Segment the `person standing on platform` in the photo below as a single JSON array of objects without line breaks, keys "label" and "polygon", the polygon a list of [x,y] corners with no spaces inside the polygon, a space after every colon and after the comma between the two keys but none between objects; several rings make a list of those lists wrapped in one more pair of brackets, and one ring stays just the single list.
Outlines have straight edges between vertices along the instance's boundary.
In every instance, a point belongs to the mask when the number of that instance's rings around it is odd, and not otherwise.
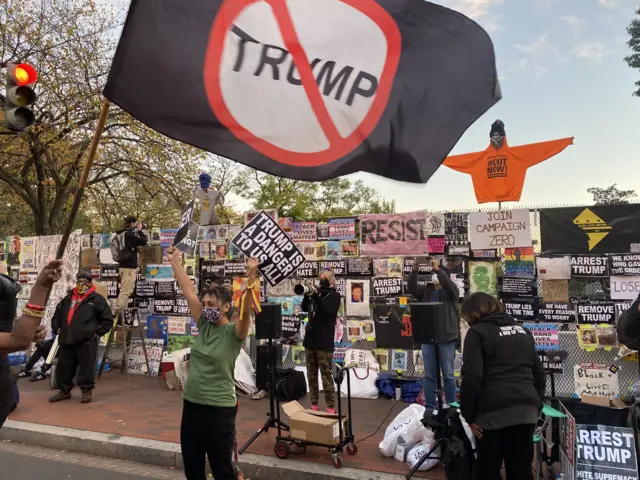
[{"label": "person standing on platform", "polygon": [[333,375],[333,361],[335,329],[337,316],[341,301],[340,295],[335,288],[335,276],[332,270],[326,269],[319,274],[319,288],[309,295],[305,295],[302,302],[302,310],[309,313],[309,319],[306,329],[303,343],[307,366],[307,373],[310,393],[311,405],[312,410],[318,410],[319,393],[318,370],[322,378],[323,389],[328,413],[335,413],[335,391]]},{"label": "person standing on platform", "polygon": [[194,194],[195,198],[199,200],[200,204],[200,226],[218,225],[219,221],[216,212],[216,205],[222,198],[222,194],[217,190],[210,188],[211,182],[211,176],[203,172],[199,177],[200,187],[196,187]]},{"label": "person standing on platform", "polygon": [[45,308],[48,292],[56,281],[60,280],[62,273],[62,260],[55,260],[48,263],[40,273],[32,288],[28,303],[22,310],[22,314],[13,324],[17,308],[17,301],[16,297],[21,288],[18,282],[5,275],[0,275],[0,429],[8,416],[17,406],[18,391],[15,377],[11,370],[7,354],[27,349],[32,342],[42,342],[46,334],[46,328],[40,325],[45,312]]},{"label": "person standing on platform", "polygon": [[250,328],[252,307],[259,309],[259,286],[257,278],[258,261],[253,257],[247,261],[247,284],[241,299],[240,313],[235,323],[230,323],[233,316],[233,291],[227,286],[213,286],[205,290],[200,299],[182,264],[182,252],[172,246],[167,251],[177,281],[184,294],[192,317],[196,319],[199,333],[191,349],[190,358],[190,370],[183,393],[184,401],[180,437],[186,480],[205,480],[205,455],[209,462],[215,480],[237,480],[237,475],[232,459],[236,433],[235,422],[237,408],[234,375],[236,361]]},{"label": "person standing on platform", "polygon": [[56,369],[56,378],[60,391],[48,400],[53,403],[70,399],[75,377],[79,366],[78,385],[82,392],[81,403],[90,403],[92,398],[92,391],[95,387],[96,357],[99,337],[108,333],[113,326],[113,316],[106,299],[96,292],[91,277],[88,273],[81,272],[77,276],[76,286],[57,306],[51,322],[52,330],[58,334],[59,338],[58,362]]},{"label": "person standing on platform", "polygon": [[501,480],[501,465],[505,464],[507,480],[533,480],[531,469],[533,457],[533,434],[539,415],[545,390],[545,373],[535,348],[535,342],[531,333],[523,327],[517,324],[514,318],[505,313],[501,302],[488,294],[479,292],[472,295],[463,303],[461,311],[470,326],[464,341],[460,403],[461,413],[478,439],[477,448],[476,476],[480,480]]},{"label": "person standing on platform", "polygon": [[435,351],[437,347],[446,403],[450,404],[456,401],[456,382],[454,374],[454,368],[456,349],[459,342],[460,331],[458,307],[460,294],[458,286],[452,281],[446,268],[439,265],[437,260],[430,258],[432,270],[437,278],[439,285],[435,284],[432,278],[428,280],[426,288],[419,288],[418,283],[418,260],[414,259],[413,269],[408,278],[408,289],[412,296],[420,302],[443,302],[443,316],[440,320],[443,324],[443,334],[452,340],[436,345],[422,344],[422,352],[425,372],[424,387],[425,405],[428,411],[437,410],[437,396]]},{"label": "person standing on platform", "polygon": [[124,220],[125,229],[116,233],[116,235],[123,235],[123,242],[121,242],[121,248],[118,254],[118,259],[120,279],[120,291],[116,305],[116,314],[128,308],[130,296],[132,295],[135,287],[136,273],[138,265],[138,252],[140,247],[147,245],[148,239],[143,230],[143,224],[137,222],[136,216],[127,216]]}]

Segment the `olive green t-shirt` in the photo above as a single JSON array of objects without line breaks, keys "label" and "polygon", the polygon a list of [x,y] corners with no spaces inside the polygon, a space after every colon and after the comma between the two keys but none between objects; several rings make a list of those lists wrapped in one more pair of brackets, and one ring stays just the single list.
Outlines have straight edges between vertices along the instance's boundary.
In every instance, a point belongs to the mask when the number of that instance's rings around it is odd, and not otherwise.
[{"label": "olive green t-shirt", "polygon": [[216,326],[201,319],[198,322],[199,333],[191,349],[190,369],[182,397],[189,402],[205,405],[224,407],[235,407],[237,402],[235,391],[234,374],[235,366],[243,341],[236,336],[235,324],[231,323],[221,326]]}]

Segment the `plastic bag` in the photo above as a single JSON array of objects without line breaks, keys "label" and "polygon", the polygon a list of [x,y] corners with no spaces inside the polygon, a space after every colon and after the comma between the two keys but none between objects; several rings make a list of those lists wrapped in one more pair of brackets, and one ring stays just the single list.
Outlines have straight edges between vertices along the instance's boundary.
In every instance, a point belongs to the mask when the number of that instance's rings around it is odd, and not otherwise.
[{"label": "plastic bag", "polygon": [[[410,451],[407,456],[407,464],[412,470],[425,453],[426,454],[434,445],[433,433],[431,433],[431,438],[422,441],[416,444]],[[417,471],[425,471],[434,468],[439,462],[439,458],[427,458]],[[434,457],[439,457],[439,447],[429,456]]]},{"label": "plastic bag", "polygon": [[[365,368],[352,368],[347,371],[350,376],[351,396],[353,398],[366,399],[377,399],[379,394],[376,382],[378,375],[377,371]],[[341,385],[341,397],[347,397],[347,380],[345,375]]]},{"label": "plastic bag", "polygon": [[404,438],[412,438],[417,434],[415,430],[420,431],[420,427],[426,431],[420,420],[424,417],[425,407],[417,404],[412,404],[397,415],[387,428],[382,441],[379,445],[379,450],[383,456],[389,457],[394,456],[397,444],[398,436],[402,434]]}]

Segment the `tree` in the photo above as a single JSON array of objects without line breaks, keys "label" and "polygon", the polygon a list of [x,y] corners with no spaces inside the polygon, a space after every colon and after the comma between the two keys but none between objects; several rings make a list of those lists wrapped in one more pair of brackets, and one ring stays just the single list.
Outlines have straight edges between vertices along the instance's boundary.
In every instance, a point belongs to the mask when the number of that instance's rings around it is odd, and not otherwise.
[{"label": "tree", "polygon": [[587,192],[593,196],[593,202],[597,205],[620,204],[627,204],[637,196],[634,190],[621,190],[617,188],[617,184],[612,185],[604,188],[596,187],[588,188]]},{"label": "tree", "polygon": [[366,213],[391,213],[395,211],[395,202],[385,200],[373,189],[364,185],[362,181],[353,182],[344,178],[339,178],[317,183],[313,183],[277,177],[254,171],[252,179],[243,197],[252,201],[252,209],[277,209],[279,216],[292,218],[296,220],[307,220],[324,221],[331,217],[350,216]]},{"label": "tree", "polygon": [[[122,13],[82,0],[3,0],[0,4],[0,62],[23,61],[32,64],[39,71],[39,79],[35,87],[38,98],[35,105],[36,123],[25,132],[0,131],[0,182],[29,207],[34,220],[33,233],[40,235],[59,232],[65,223],[96,124],[102,99],[101,92],[106,80],[117,38],[116,31],[122,24]],[[167,138],[149,129],[118,108],[112,105],[96,160],[88,182],[89,196],[96,210],[90,217],[95,224],[101,224],[108,198],[114,203],[110,208],[119,213],[136,209],[138,200],[156,201],[158,205],[179,210],[186,200],[184,187],[194,182],[201,162],[206,158],[203,152]],[[91,211],[89,203],[85,202],[81,210]],[[115,220],[109,218],[106,224],[111,225]]]},{"label": "tree", "polygon": [[[636,12],[637,18],[633,19],[629,26],[627,27],[627,31],[630,36],[630,38],[627,43],[633,53],[624,59],[630,67],[640,71],[640,7]],[[635,83],[637,89],[634,93],[635,96],[640,96],[640,80]]]}]

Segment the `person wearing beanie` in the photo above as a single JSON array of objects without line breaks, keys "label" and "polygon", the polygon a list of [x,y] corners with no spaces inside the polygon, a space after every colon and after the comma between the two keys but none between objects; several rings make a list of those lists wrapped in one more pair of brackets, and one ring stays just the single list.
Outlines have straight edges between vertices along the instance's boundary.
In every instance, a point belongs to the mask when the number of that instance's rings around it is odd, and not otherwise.
[{"label": "person wearing beanie", "polygon": [[124,229],[116,232],[116,236],[123,236],[123,241],[119,243],[123,248],[119,251],[117,261],[119,266],[120,284],[120,292],[116,303],[116,307],[118,312],[128,309],[130,296],[132,295],[135,287],[136,272],[138,265],[138,251],[141,246],[146,246],[148,242],[148,238],[143,231],[143,224],[138,222],[135,216],[130,215],[124,218]]},{"label": "person wearing beanie", "polygon": [[106,299],[96,292],[90,275],[84,271],[77,274],[76,285],[57,306],[51,322],[53,331],[58,335],[59,350],[56,377],[60,389],[57,394],[48,400],[53,403],[71,398],[71,391],[74,386],[74,379],[79,368],[77,382],[82,392],[81,403],[89,403],[92,398],[92,391],[95,385],[94,380],[95,376],[98,339],[109,332],[113,326],[113,316]]},{"label": "person wearing beanie", "polygon": [[211,176],[206,173],[201,173],[199,179],[200,187],[196,187],[194,195],[200,202],[200,226],[218,225],[219,221],[215,209],[217,204],[222,198],[222,194],[217,190],[210,188],[211,182]]}]

